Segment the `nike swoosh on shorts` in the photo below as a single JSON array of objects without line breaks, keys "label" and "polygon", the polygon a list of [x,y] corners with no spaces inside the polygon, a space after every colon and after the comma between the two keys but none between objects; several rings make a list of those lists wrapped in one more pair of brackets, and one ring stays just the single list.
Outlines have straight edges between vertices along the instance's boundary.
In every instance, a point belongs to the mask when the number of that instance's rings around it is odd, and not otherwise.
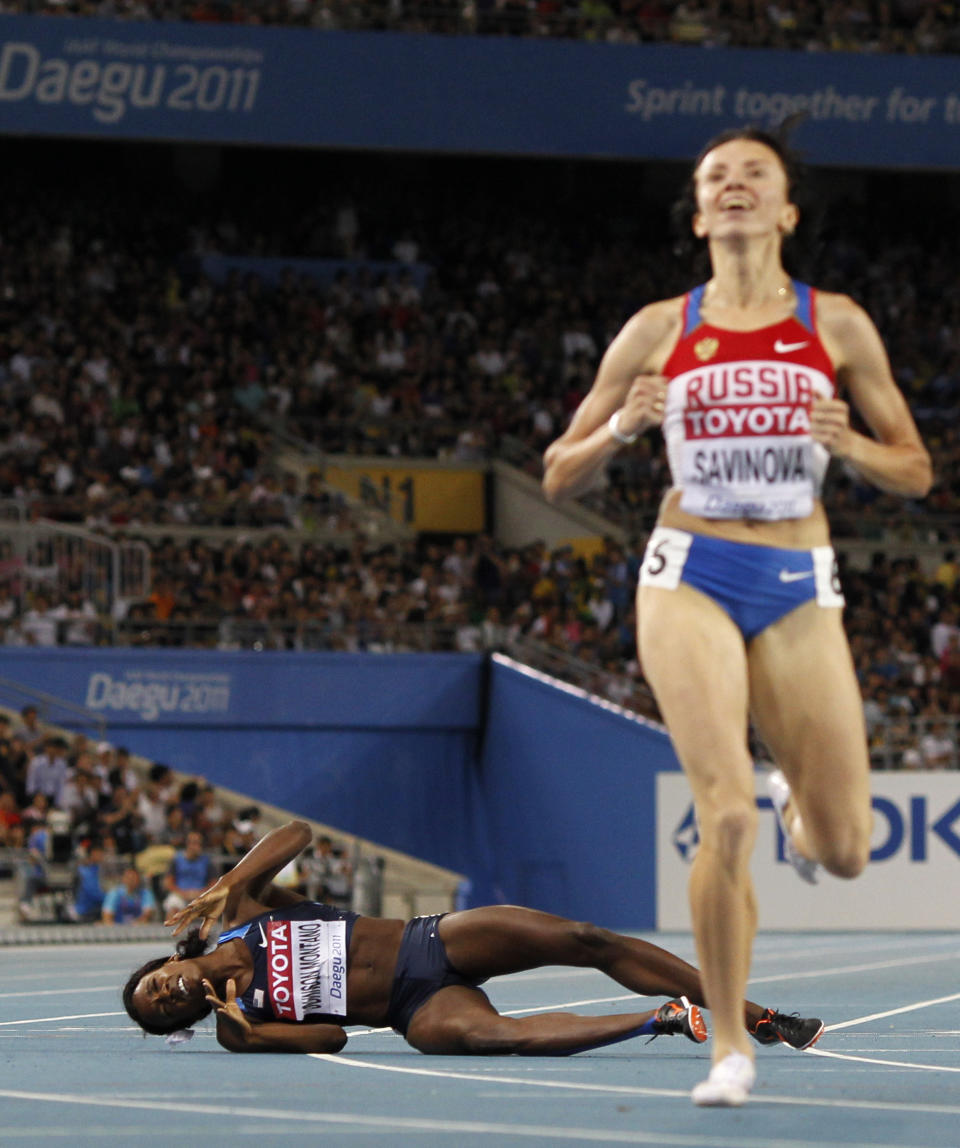
[{"label": "nike swoosh on shorts", "polygon": [[814,576],[814,570],[804,571],[793,571],[781,570],[779,573],[779,580],[784,583],[788,583]]}]

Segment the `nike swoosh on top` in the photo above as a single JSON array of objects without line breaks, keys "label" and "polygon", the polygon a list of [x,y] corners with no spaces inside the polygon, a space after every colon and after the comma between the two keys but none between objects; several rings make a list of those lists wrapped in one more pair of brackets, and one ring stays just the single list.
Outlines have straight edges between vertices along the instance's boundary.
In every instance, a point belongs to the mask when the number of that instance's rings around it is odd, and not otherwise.
[{"label": "nike swoosh on top", "polygon": [[804,571],[793,571],[781,570],[779,573],[779,580],[784,583],[788,583],[814,576],[814,570]]},{"label": "nike swoosh on top", "polygon": [[263,927],[262,923],[258,924],[262,939],[261,943],[259,947],[266,948],[268,944],[267,938]]},{"label": "nike swoosh on top", "polygon": [[804,341],[793,343],[785,343],[778,339],[774,344],[774,352],[782,354],[801,349],[809,346],[809,341]]}]

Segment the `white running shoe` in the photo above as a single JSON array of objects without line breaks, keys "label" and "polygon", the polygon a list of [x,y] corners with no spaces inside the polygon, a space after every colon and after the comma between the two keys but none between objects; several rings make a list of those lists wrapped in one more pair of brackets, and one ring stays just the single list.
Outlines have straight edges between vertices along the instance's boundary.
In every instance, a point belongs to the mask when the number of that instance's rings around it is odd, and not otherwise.
[{"label": "white running shoe", "polygon": [[714,1065],[711,1070],[707,1079],[695,1086],[691,1094],[694,1104],[701,1106],[736,1107],[744,1104],[756,1079],[754,1063],[749,1057],[741,1053],[733,1052]]},{"label": "white running shoe", "polygon": [[784,811],[791,798],[791,791],[788,781],[781,770],[776,769],[767,774],[767,785],[778,821],[785,839],[785,851],[788,860],[802,880],[810,884],[818,884],[819,862],[806,857],[798,851],[794,845],[785,821]]}]

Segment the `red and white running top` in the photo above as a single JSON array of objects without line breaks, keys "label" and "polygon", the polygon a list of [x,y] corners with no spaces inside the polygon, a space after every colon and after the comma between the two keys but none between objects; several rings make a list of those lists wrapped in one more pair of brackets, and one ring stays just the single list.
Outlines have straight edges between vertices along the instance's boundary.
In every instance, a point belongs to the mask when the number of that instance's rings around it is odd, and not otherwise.
[{"label": "red and white running top", "polygon": [[806,517],[812,513],[827,468],[829,452],[809,436],[809,413],[814,396],[830,398],[836,394],[835,371],[816,331],[816,293],[809,285],[793,282],[798,304],[792,317],[755,331],[732,331],[705,324],[700,315],[704,285],[684,297],[684,330],[663,371],[669,380],[663,425],[673,485],[682,490],[680,508],[700,517],[774,520]]}]

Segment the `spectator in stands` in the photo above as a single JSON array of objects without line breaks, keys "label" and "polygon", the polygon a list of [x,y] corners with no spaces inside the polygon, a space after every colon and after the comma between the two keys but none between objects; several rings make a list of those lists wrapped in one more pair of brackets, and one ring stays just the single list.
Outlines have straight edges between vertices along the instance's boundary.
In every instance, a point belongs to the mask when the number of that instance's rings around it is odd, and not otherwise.
[{"label": "spectator in stands", "polygon": [[28,765],[25,785],[27,796],[31,798],[38,793],[45,795],[54,806],[60,806],[64,786],[68,776],[69,769],[66,756],[67,744],[63,737],[56,735],[50,735],[41,742],[42,749],[33,756]]},{"label": "spectator in stands", "polygon": [[186,834],[185,847],[176,852],[164,882],[165,896],[163,902],[164,917],[184,907],[209,885],[214,878],[212,862],[205,850],[203,835],[196,831],[191,831]]},{"label": "spectator in stands", "polygon": [[350,907],[352,891],[352,868],[341,846],[335,846],[331,838],[325,834],[316,836],[313,846],[301,856],[299,861],[300,889],[309,900],[321,901],[343,907]]},{"label": "spectator in stands", "polygon": [[47,881],[47,862],[48,832],[45,821],[36,820],[32,822],[25,822],[27,833],[25,841],[25,854],[18,863],[18,903],[19,919],[23,922],[35,921],[40,914],[35,901],[36,896],[45,889]]},{"label": "spectator in stands", "polygon": [[248,850],[245,844],[245,838],[232,822],[226,824],[219,847],[222,862],[219,875],[226,872],[243,857]]},{"label": "spectator in stands", "polygon": [[223,835],[223,831],[228,821],[228,813],[218,797],[216,789],[211,784],[201,784],[198,789],[194,821],[196,829],[203,834],[206,841],[219,844]]},{"label": "spectator in stands", "polygon": [[960,633],[950,633],[947,637],[946,643],[939,659],[938,668],[944,690],[952,694],[960,694]]},{"label": "spectator in stands", "polygon": [[942,657],[951,638],[960,638],[960,624],[958,624],[958,616],[960,612],[955,605],[948,603],[942,608],[936,621],[931,628],[930,641],[933,654],[939,661]]},{"label": "spectator in stands", "polygon": [[[130,750],[124,746],[118,746],[113,752],[113,768],[108,776],[108,780],[115,772],[120,784],[133,791],[139,789],[139,778],[132,763]],[[103,755],[105,745],[109,748],[108,743],[102,742],[97,746],[98,755]]]},{"label": "spectator in stands", "polygon": [[97,611],[92,600],[79,591],[70,589],[58,604],[49,610],[49,618],[56,623],[56,643],[69,646],[88,646],[96,643],[98,622]]},{"label": "spectator in stands", "polygon": [[69,815],[72,831],[79,837],[95,835],[101,811],[101,805],[105,800],[96,777],[91,770],[86,768],[82,760],[74,769],[63,785],[59,807]]},{"label": "spectator in stands", "polygon": [[925,768],[933,770],[957,769],[957,743],[955,737],[951,735],[943,719],[936,719],[931,722],[928,730],[919,740],[919,750]]},{"label": "spectator in stands", "polygon": [[252,805],[239,809],[233,820],[232,825],[239,835],[245,851],[253,847],[260,835],[259,828],[261,813],[259,807]]},{"label": "spectator in stands", "polygon": [[47,820],[51,804],[49,799],[44,792],[37,792],[31,797],[26,805],[22,806],[21,811],[28,833],[35,825],[45,825]]},{"label": "spectator in stands", "polygon": [[103,835],[110,835],[115,841],[118,854],[125,857],[133,856],[145,848],[148,843],[139,811],[136,793],[119,784],[113,788],[100,810],[98,820]]},{"label": "spectator in stands", "polygon": [[172,770],[166,763],[154,762],[150,767],[148,773],[148,779],[157,786],[157,798],[167,806],[174,801],[175,783]]},{"label": "spectator in stands", "polygon": [[155,918],[157,906],[151,888],[134,865],[128,865],[124,870],[120,881],[112,885],[107,891],[103,901],[101,918],[104,924],[147,924]]},{"label": "spectator in stands", "polygon": [[96,776],[101,784],[108,784],[110,773],[114,766],[114,753],[113,748],[108,742],[102,741],[92,747],[81,750],[75,742],[74,747],[74,761],[78,762],[81,752],[85,753],[88,764],[87,769]]},{"label": "spectator in stands", "polygon": [[942,561],[938,565],[933,577],[933,581],[944,589],[948,594],[952,592],[956,586],[960,572],[954,549],[947,549],[944,553]]},{"label": "spectator in stands", "polygon": [[21,623],[20,630],[29,645],[45,647],[57,645],[59,640],[59,619],[46,595],[38,593],[34,597],[32,604],[24,613]]},{"label": "spectator in stands", "polygon": [[68,910],[69,918],[76,922],[100,921],[105,893],[103,886],[103,869],[106,853],[104,842],[99,840],[90,842],[76,869],[76,879],[74,899]]},{"label": "spectator in stands", "polygon": [[177,850],[185,846],[187,833],[189,828],[186,822],[181,806],[177,803],[169,803],[164,805],[165,815],[164,828],[158,839],[158,843],[173,845]]},{"label": "spectator in stands", "polygon": [[137,793],[137,810],[143,829],[148,841],[157,842],[161,841],[166,829],[166,819],[167,807],[161,792],[159,782],[148,778]]},{"label": "spectator in stands", "polygon": [[20,738],[26,751],[31,754],[38,752],[40,744],[46,736],[45,728],[39,719],[37,707],[31,704],[27,704],[20,710],[20,721],[13,731],[12,736]]},{"label": "spectator in stands", "polygon": [[23,839],[23,820],[13,793],[7,789],[0,793],[0,846],[10,848],[19,846]]},{"label": "spectator in stands", "polygon": [[0,791],[11,792],[18,806],[26,802],[26,771],[29,760],[24,750],[22,740],[12,735],[10,719],[4,714],[0,714]]}]

